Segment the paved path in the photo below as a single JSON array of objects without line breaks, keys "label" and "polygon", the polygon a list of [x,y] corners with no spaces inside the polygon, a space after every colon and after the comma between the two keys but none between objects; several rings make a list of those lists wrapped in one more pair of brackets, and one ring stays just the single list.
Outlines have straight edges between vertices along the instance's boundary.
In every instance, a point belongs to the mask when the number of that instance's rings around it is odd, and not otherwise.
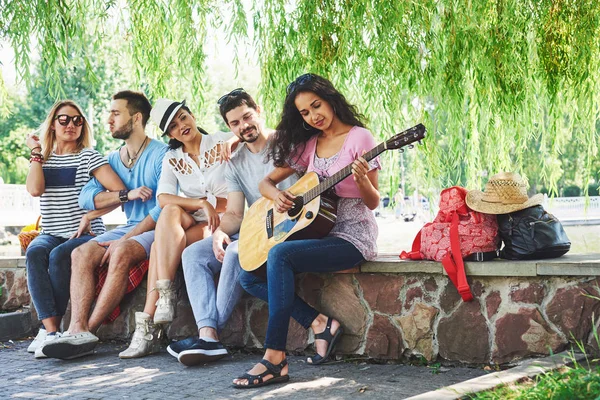
[{"label": "paved path", "polygon": [[218,362],[195,367],[184,367],[166,352],[136,360],[120,360],[117,355],[126,345],[117,343],[107,343],[99,345],[96,355],[69,361],[46,359],[37,360],[25,350],[31,341],[0,344],[0,398],[5,399],[181,399],[189,398],[208,399],[250,398],[255,399],[287,398],[302,399],[322,398],[327,399],[363,398],[368,399],[402,399],[486,374],[482,369],[458,368],[444,368],[439,372],[432,368],[393,364],[387,365],[368,364],[364,362],[339,362],[319,367],[308,366],[302,357],[290,356],[290,383],[249,390],[234,389],[230,386],[231,380],[260,360],[260,356],[237,353]]}]

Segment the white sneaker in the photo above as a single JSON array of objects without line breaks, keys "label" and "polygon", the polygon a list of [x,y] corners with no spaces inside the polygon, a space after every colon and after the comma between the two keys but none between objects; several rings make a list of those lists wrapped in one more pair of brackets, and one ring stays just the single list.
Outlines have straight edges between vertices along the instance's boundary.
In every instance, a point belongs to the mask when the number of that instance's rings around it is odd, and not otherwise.
[{"label": "white sneaker", "polygon": [[129,346],[126,350],[120,353],[119,358],[124,359],[137,358],[158,352],[161,348],[160,344],[162,336],[162,330],[160,326],[152,323],[150,314],[142,312],[135,312],[136,328]]},{"label": "white sneaker", "polygon": [[35,351],[35,357],[36,359],[43,358],[47,358],[47,356],[43,353],[43,349],[46,344],[60,337],[61,337],[61,333],[57,332],[54,334],[47,334],[44,341],[37,348]]},{"label": "white sneaker", "polygon": [[30,353],[35,353],[36,349],[43,343],[47,335],[47,331],[43,328],[40,328],[36,336],[32,342],[28,347],[27,350]]},{"label": "white sneaker", "polygon": [[81,332],[79,333],[66,333],[44,345],[43,353],[48,357],[62,359],[71,359],[87,355],[93,353],[96,346],[99,341],[99,338],[90,332]]},{"label": "white sneaker", "polygon": [[157,280],[155,290],[159,291],[159,298],[156,303],[157,308],[154,317],[154,324],[165,324],[173,321],[175,314],[175,308],[174,304],[176,300],[175,291],[172,287],[172,282],[169,280]]}]

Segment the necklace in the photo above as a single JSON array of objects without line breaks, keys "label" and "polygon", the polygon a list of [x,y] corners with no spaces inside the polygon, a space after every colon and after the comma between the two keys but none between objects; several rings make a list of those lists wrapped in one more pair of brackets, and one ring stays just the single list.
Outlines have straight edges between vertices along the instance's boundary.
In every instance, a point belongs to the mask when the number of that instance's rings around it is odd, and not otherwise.
[{"label": "necklace", "polygon": [[142,144],[138,150],[134,155],[133,158],[130,154],[128,150],[127,146],[125,146],[128,159],[127,168],[131,168],[134,162],[138,157],[142,149],[145,145],[147,141],[148,137],[146,136]]}]

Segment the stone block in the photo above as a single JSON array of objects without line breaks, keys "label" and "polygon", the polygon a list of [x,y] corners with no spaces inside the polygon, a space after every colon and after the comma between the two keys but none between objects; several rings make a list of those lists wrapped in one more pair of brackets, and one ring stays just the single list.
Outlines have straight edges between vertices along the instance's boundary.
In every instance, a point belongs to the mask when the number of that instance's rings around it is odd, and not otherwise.
[{"label": "stone block", "polygon": [[426,291],[430,292],[434,292],[437,291],[438,287],[435,277],[432,276],[425,280],[425,281],[423,285]]},{"label": "stone block", "polygon": [[559,334],[552,329],[537,309],[533,308],[520,308],[517,313],[511,313],[503,316],[496,321],[495,351],[493,353],[493,361],[499,363],[504,363],[527,357],[538,355],[546,355],[551,353],[561,351],[564,347],[565,343]]},{"label": "stone block", "polygon": [[438,329],[437,334],[439,346],[439,355],[446,359],[470,363],[484,363],[489,361],[490,354],[489,343],[489,330],[484,317],[481,313],[479,302],[475,301],[463,303],[448,317],[441,319],[438,325]]},{"label": "stone block", "polygon": [[2,292],[0,299],[0,310],[10,311],[14,311],[30,304],[31,300],[27,285],[27,279],[26,270],[22,269],[0,269],[0,277]]},{"label": "stone block", "polygon": [[320,309],[320,299],[321,293],[323,289],[324,283],[323,275],[308,273],[302,276],[297,285],[297,292],[300,297],[307,303],[311,306],[316,309]]},{"label": "stone block", "polygon": [[517,287],[511,288],[510,297],[513,302],[518,302],[530,304],[536,304],[540,305],[544,299],[545,293],[545,289],[543,285],[539,283],[531,283],[528,285],[524,284],[526,287],[520,287],[520,285]]},{"label": "stone block", "polygon": [[362,290],[364,299],[366,300],[372,310],[387,314],[400,314],[402,305],[399,295],[405,278],[401,276],[390,276],[375,274],[360,274],[355,276]]},{"label": "stone block", "polygon": [[29,311],[20,311],[8,313],[0,314],[0,342],[11,340],[23,339],[31,334],[33,329],[32,326],[32,319]]},{"label": "stone block", "polygon": [[423,291],[421,287],[412,287],[406,291],[404,307],[407,310],[411,308],[416,299],[423,299],[424,295]]},{"label": "stone block", "polygon": [[355,353],[364,341],[367,325],[368,316],[367,311],[359,299],[356,288],[354,287],[352,276],[348,275],[338,275],[327,283],[323,289],[321,298],[322,304],[321,312],[326,315],[333,317],[341,323],[347,333],[342,338],[337,348],[340,352],[347,353]]},{"label": "stone block", "polygon": [[380,315],[374,315],[373,323],[368,332],[365,353],[370,357],[381,359],[398,359],[401,357],[403,350],[402,337],[401,333],[390,321],[387,317]]},{"label": "stone block", "polygon": [[434,360],[437,355],[434,351],[433,340],[433,331],[432,329],[435,318],[438,313],[438,309],[422,303],[417,303],[411,313],[398,318],[397,316],[396,320],[402,329],[403,337],[407,344],[408,348],[424,356],[429,361]]},{"label": "stone block", "polygon": [[456,305],[460,300],[462,302],[461,297],[456,288],[451,281],[447,279],[446,285],[440,297],[440,306],[442,310],[446,313],[450,312]]},{"label": "stone block", "polygon": [[546,313],[551,321],[559,327],[568,338],[580,341],[587,340],[592,328],[592,314],[597,320],[600,315],[600,300],[587,297],[588,295],[599,296],[595,287],[589,284],[581,284],[573,287],[558,289],[555,294],[546,307]]},{"label": "stone block", "polygon": [[486,307],[488,319],[495,315],[498,310],[500,306],[502,301],[500,293],[498,291],[494,291],[488,295],[486,299]]}]

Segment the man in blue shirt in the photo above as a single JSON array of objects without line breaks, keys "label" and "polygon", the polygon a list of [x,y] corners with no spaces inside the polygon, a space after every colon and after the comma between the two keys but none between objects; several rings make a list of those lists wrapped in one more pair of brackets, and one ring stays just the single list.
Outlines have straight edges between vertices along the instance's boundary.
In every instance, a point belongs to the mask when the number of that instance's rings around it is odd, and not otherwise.
[{"label": "man in blue shirt", "polygon": [[[107,192],[97,181],[91,180],[80,193],[80,206],[86,209],[115,208],[121,203],[127,216],[127,224],[94,238],[72,253],[71,304],[71,320],[68,333],[44,345],[42,352],[50,358],[70,359],[92,353],[99,340],[94,334],[103,322],[119,304],[126,291],[130,268],[149,258],[151,246],[154,240],[154,230],[160,211],[155,195],[161,172],[162,159],[168,147],[164,144],[145,135],[145,127],[150,115],[151,105],[142,92],[122,91],[113,96],[108,124],[113,138],[125,140],[125,145],[108,156],[109,163],[128,189],[117,192]],[[91,307],[95,297],[95,269],[107,261],[108,267],[106,279],[92,313]]]}]

